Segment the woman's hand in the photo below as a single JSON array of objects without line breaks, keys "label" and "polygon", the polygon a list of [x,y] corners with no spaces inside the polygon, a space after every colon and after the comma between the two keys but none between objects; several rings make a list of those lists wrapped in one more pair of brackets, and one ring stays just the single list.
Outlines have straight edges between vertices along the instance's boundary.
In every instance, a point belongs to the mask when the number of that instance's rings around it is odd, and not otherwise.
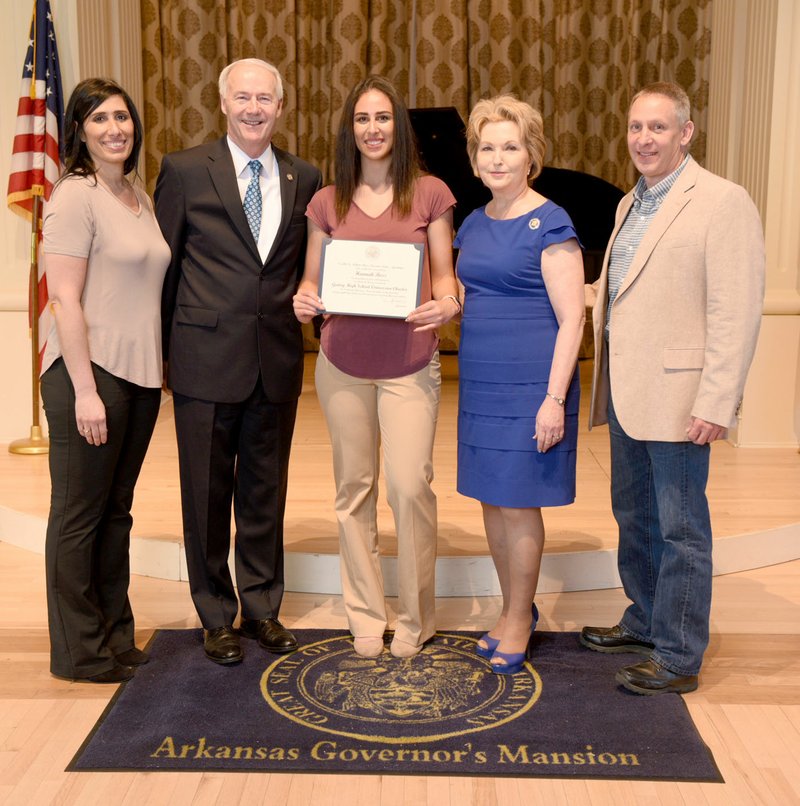
[{"label": "woman's hand", "polygon": [[105,405],[95,390],[76,395],[76,403],[75,407],[76,423],[79,433],[91,445],[101,445],[106,443],[108,434],[107,429]]},{"label": "woman's hand", "polygon": [[299,284],[297,292],[293,298],[293,307],[296,318],[303,324],[310,322],[316,316],[324,313],[325,307],[318,294],[320,267],[323,241],[327,234],[310,219],[307,219],[308,239],[304,274]]},{"label": "woman's hand", "polygon": [[452,297],[446,297],[439,300],[432,300],[420,306],[410,313],[406,319],[407,322],[419,325],[414,328],[414,332],[433,330],[448,322],[460,312],[460,308]]},{"label": "woman's hand", "polygon": [[[575,370],[585,320],[584,276],[581,249],[575,237],[564,242],[550,245],[542,252],[542,273],[549,299],[559,325],[547,387],[549,392],[565,397]],[[537,414],[535,439],[538,451],[544,453],[564,438],[565,409],[550,396],[546,396]]]},{"label": "woman's hand", "polygon": [[88,266],[87,259],[64,255],[45,253],[46,268],[51,311],[54,317],[64,361],[75,392],[75,408],[76,426],[80,434],[91,445],[103,445],[107,440],[106,408],[97,392],[94,374],[91,363],[86,324],[81,303]]},{"label": "woman's hand", "polygon": [[307,289],[300,288],[293,298],[293,307],[296,318],[302,323],[308,323],[317,315],[324,313],[325,309],[321,298],[315,293]]},{"label": "woman's hand", "polygon": [[430,265],[432,300],[423,304],[409,314],[406,321],[417,325],[413,332],[431,331],[446,323],[459,313],[461,309],[457,300],[458,290],[453,270],[452,251],[453,232],[452,228],[453,212],[450,207],[445,213],[428,224],[427,234]]},{"label": "woman's hand", "polygon": [[536,418],[536,431],[532,438],[537,440],[537,451],[543,454],[563,439],[565,415],[563,407],[549,396],[545,398],[538,411]]}]

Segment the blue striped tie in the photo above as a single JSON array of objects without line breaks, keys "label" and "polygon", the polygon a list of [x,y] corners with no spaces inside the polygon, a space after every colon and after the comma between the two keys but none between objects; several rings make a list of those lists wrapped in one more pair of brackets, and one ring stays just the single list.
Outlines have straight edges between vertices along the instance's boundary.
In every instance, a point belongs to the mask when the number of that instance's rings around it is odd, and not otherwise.
[{"label": "blue striped tie", "polygon": [[252,160],[248,163],[252,173],[251,178],[245,193],[243,205],[247,220],[254,239],[257,244],[259,236],[262,212],[262,198],[259,180],[261,165],[260,160]]}]

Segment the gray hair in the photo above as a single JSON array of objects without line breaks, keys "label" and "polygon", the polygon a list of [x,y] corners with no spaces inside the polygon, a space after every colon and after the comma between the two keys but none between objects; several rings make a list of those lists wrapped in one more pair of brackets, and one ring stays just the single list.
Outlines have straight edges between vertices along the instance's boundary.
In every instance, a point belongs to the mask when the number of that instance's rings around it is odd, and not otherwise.
[{"label": "gray hair", "polygon": [[227,83],[229,75],[232,69],[238,65],[247,65],[253,67],[260,67],[265,69],[272,73],[276,81],[276,95],[279,102],[283,100],[283,85],[281,76],[279,70],[272,64],[257,58],[244,58],[233,62],[227,65],[220,73],[218,82],[220,97],[225,97],[227,90]]}]

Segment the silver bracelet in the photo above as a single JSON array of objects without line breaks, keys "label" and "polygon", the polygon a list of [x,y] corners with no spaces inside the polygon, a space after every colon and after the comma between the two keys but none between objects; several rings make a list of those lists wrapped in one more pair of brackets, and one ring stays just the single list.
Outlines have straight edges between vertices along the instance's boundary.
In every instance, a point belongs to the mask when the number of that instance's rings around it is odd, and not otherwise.
[{"label": "silver bracelet", "polygon": [[565,399],[551,393],[547,390],[546,396],[554,400],[559,406],[564,407],[565,403]]}]

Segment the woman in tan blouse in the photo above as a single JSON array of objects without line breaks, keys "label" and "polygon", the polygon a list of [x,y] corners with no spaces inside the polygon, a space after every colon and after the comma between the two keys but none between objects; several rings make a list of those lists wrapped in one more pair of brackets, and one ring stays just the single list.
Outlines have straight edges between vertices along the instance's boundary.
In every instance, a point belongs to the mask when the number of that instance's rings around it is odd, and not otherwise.
[{"label": "woman in tan blouse", "polygon": [[128,597],[131,512],[134,489],[158,414],[162,378],[160,296],[169,254],[146,193],[127,178],[135,170],[143,139],[142,126],[132,101],[122,88],[107,79],[87,79],[75,86],[65,114],[65,171],[45,209],[43,231],[45,266],[54,321],[42,363],[41,389],[50,435],[51,505],[46,538],[46,570],[52,673],[56,676],[99,683],[115,683],[129,679],[148,655],[134,647],[134,621]]}]

